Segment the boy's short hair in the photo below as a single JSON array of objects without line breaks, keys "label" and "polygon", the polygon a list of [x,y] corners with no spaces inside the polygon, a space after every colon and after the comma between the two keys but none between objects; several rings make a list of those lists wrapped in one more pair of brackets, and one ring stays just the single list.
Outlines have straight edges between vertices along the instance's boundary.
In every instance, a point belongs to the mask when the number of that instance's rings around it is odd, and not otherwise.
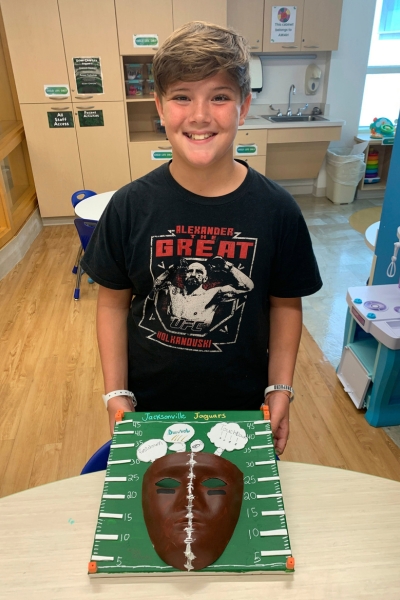
[{"label": "boy's short hair", "polygon": [[172,33],[164,42],[153,58],[153,67],[155,90],[159,96],[165,95],[169,86],[177,81],[199,81],[215,75],[222,70],[240,87],[242,103],[250,92],[250,79],[249,66],[250,50],[247,41],[232,29],[201,21],[193,21],[184,25]]}]

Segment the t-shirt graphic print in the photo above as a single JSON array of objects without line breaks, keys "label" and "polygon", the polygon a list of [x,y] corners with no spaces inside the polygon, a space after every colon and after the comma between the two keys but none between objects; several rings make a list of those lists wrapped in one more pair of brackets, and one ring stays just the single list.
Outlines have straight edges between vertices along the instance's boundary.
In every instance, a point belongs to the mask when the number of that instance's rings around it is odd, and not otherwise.
[{"label": "t-shirt graphic print", "polygon": [[258,239],[245,237],[233,228],[198,225],[177,225],[165,234],[151,237],[150,268],[154,281],[154,285],[144,304],[143,315],[139,325],[150,332],[147,338],[164,345],[190,351],[211,352],[222,352],[224,344],[232,344],[236,342],[246,304],[247,295],[251,293],[254,287],[251,275]]}]

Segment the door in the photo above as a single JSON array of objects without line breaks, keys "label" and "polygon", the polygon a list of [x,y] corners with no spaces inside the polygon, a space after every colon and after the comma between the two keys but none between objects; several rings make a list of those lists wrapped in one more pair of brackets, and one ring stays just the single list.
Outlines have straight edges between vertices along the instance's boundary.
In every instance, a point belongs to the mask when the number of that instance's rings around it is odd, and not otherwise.
[{"label": "door", "polygon": [[82,168],[84,187],[100,193],[117,189],[130,182],[130,174],[124,106],[124,102],[108,102],[98,103],[82,102],[73,104],[75,122]]},{"label": "door", "polygon": [[[301,50],[304,0],[298,0],[295,5],[295,10],[290,7],[290,11],[277,16],[273,21],[272,17],[276,12],[277,6],[275,0],[265,0],[264,13],[264,24],[263,47],[263,52],[291,52]],[[272,29],[272,23],[274,23],[274,27]]]},{"label": "door", "polygon": [[68,71],[71,84],[71,95],[73,100],[93,99],[97,102],[123,100],[123,91],[118,43],[114,0],[59,0],[59,5]]},{"label": "door", "polygon": [[239,33],[245,37],[249,43],[252,51],[262,51],[263,35],[264,0],[229,0],[228,5],[228,26],[233,28]]},{"label": "door", "polygon": [[67,90],[59,89],[69,85],[57,0],[37,0],[30,2],[23,0],[2,0],[1,5],[18,96],[20,103],[53,103],[60,101],[63,105],[67,95],[50,97],[45,96],[44,85],[52,86],[52,91],[57,94]]},{"label": "door", "polygon": [[153,43],[152,36],[158,36],[159,46],[173,32],[172,5],[172,0],[147,0],[144,2],[141,0],[115,0],[118,33],[120,50],[120,55],[139,55],[148,54],[155,51],[159,47],[152,45],[147,45]]},{"label": "door", "polygon": [[194,20],[199,20],[217,24],[226,27],[227,23],[227,0],[172,0],[173,8],[173,25],[175,30],[184,24]]},{"label": "door", "polygon": [[303,22],[302,49],[318,51],[337,50],[339,41],[340,28],[342,8],[342,0],[305,0]]},{"label": "door", "polygon": [[41,216],[48,217],[73,216],[74,212],[71,202],[71,196],[74,192],[83,188],[83,182],[79,156],[76,132],[74,125],[72,104],[65,103],[56,105],[38,104],[27,104],[21,105],[21,110],[39,205]]}]

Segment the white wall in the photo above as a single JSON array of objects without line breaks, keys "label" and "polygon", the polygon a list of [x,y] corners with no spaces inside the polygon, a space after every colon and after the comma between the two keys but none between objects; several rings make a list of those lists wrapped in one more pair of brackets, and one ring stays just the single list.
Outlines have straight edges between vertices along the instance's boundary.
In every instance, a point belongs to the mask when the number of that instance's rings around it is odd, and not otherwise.
[{"label": "white wall", "polygon": [[330,113],[345,120],[347,124],[343,127],[341,140],[331,146],[352,146],[354,142],[353,138],[357,132],[359,123],[371,37],[375,10],[376,0],[344,0],[338,51],[332,52],[330,66],[326,101],[330,106]]},{"label": "white wall", "polygon": [[[292,106],[295,108],[302,107],[309,102],[309,111],[315,105],[320,106],[324,101],[324,83],[326,79],[325,74],[327,68],[328,58],[328,53],[323,52],[316,54],[316,58],[305,58],[293,56],[276,57],[272,56],[261,56],[263,68],[263,89],[252,102],[252,114],[260,114],[261,105],[269,107],[271,103],[275,108],[280,108],[284,115],[288,105],[288,98],[289,88],[293,83],[296,87],[296,94],[293,98]],[[320,87],[315,95],[305,95],[305,75],[308,64],[317,64],[320,68],[322,72]],[[266,114],[274,114],[268,108]]]}]

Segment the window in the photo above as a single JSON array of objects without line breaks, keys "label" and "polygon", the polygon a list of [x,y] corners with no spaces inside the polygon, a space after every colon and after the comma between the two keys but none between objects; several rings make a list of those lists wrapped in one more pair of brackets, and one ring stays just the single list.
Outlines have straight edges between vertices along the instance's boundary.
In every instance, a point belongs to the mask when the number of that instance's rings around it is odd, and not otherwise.
[{"label": "window", "polygon": [[366,78],[363,100],[360,118],[360,128],[369,127],[375,117],[386,117],[393,122],[398,119],[400,106],[400,0],[377,0]]},{"label": "window", "polygon": [[378,33],[379,33],[379,40],[388,39],[400,39],[400,0],[383,0]]}]

